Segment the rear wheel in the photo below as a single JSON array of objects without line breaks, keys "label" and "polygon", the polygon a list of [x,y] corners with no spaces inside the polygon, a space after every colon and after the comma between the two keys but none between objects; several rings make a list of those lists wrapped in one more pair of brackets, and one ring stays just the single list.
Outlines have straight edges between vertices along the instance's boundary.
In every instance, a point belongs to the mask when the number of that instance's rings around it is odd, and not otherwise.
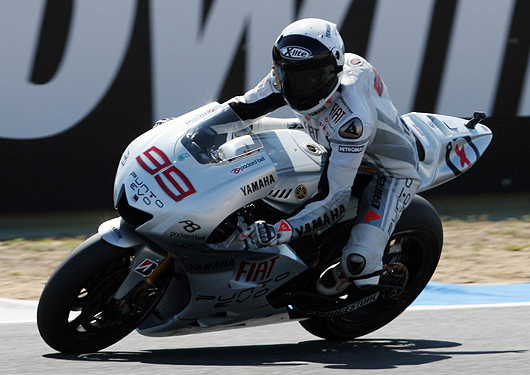
[{"label": "rear wheel", "polygon": [[134,256],[134,250],[116,247],[102,240],[99,235],[95,235],[76,248],[61,264],[55,271],[46,285],[41,296],[37,311],[37,321],[39,332],[47,344],[60,352],[83,353],[98,351],[115,343],[133,331],[148,313],[162,292],[154,290],[141,303],[130,306],[119,305],[112,297],[129,273],[132,260]]},{"label": "rear wheel", "polygon": [[[414,301],[424,288],[432,276],[437,266],[441,253],[443,238],[443,233],[440,219],[434,208],[424,199],[417,196],[403,214],[386,248],[383,263],[388,266],[387,271],[381,278],[381,285],[364,290],[358,290],[355,286],[351,286],[344,294],[324,304],[324,308],[318,308],[319,312],[315,316],[301,322],[302,326],[308,331],[316,336],[331,340],[339,340],[346,341],[372,332],[387,324],[398,316]],[[335,258],[339,260],[340,251]],[[389,285],[396,285],[395,289]]]}]

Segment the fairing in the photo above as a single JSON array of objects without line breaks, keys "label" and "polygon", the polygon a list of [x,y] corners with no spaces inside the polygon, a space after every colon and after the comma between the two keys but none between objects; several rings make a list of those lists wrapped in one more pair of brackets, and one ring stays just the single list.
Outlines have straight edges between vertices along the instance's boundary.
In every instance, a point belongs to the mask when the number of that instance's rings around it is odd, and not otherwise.
[{"label": "fairing", "polygon": [[[173,247],[183,243],[205,243],[214,229],[228,216],[248,204],[264,198],[276,208],[288,213],[307,199],[316,191],[321,169],[326,157],[324,149],[315,143],[304,132],[284,129],[248,135],[250,127],[238,118],[229,106],[212,105],[204,108],[197,113],[172,120],[154,128],[131,143],[125,152],[117,171],[114,194],[117,208],[124,199],[127,205],[147,215],[148,220],[137,226],[136,231],[165,247]],[[295,194],[297,187],[302,187],[303,193]]]},{"label": "fairing", "polygon": [[[273,291],[306,270],[307,266],[287,244],[249,252],[236,232],[221,242],[212,241],[212,233],[225,219],[249,204],[258,201],[287,215],[303,204],[315,193],[328,154],[303,131],[283,129],[252,133],[248,124],[238,119],[229,106],[212,103],[195,111],[157,126],[132,142],[124,153],[117,171],[114,191],[115,203],[122,217],[101,226],[100,231],[105,240],[123,247],[136,247],[146,237],[173,255],[175,272],[180,278],[174,278],[157,309],[139,328],[140,334],[156,336],[179,335],[202,331],[287,320],[286,309],[272,307],[266,297]],[[466,120],[445,116],[416,113],[409,113],[402,118],[417,138],[420,154],[424,155],[419,167],[422,184],[419,191],[425,191],[457,176],[474,164],[487,147],[492,138],[491,131],[481,123],[472,129],[465,126]]]},{"label": "fairing", "polygon": [[480,123],[474,128],[469,128],[465,126],[468,120],[449,116],[421,113],[410,113],[402,117],[404,121],[414,134],[424,152],[424,157],[420,164],[418,169],[422,182],[418,192],[422,192],[440,185],[458,176],[468,170],[480,157],[485,151],[492,139],[492,131],[486,126]]}]

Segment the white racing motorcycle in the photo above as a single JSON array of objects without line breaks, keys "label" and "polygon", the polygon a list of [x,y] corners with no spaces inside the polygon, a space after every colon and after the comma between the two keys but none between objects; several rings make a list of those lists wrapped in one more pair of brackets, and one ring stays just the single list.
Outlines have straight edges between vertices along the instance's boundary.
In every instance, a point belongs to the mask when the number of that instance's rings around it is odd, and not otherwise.
[{"label": "white racing motorcycle", "polygon": [[[361,290],[353,284],[338,296],[323,296],[314,287],[325,270],[340,260],[342,248],[348,239],[355,215],[357,201],[353,196],[349,207],[329,213],[312,224],[324,228],[314,236],[278,246],[255,250],[241,240],[240,232],[256,220],[277,222],[305,203],[316,191],[328,153],[304,132],[296,129],[279,129],[253,133],[227,105],[212,103],[188,114],[162,123],[134,140],[125,151],[117,169],[114,190],[114,202],[120,217],[101,224],[97,233],[75,249],[57,268],[44,288],[38,307],[37,320],[41,337],[56,351],[78,353],[95,352],[114,344],[135,329],[145,336],[172,336],[298,320],[307,331],[319,337],[332,340],[349,340],[369,333],[387,324],[405,310],[423,290],[436,268],[442,249],[443,235],[441,222],[435,209],[422,197],[416,196],[403,214],[386,248],[379,285]],[[415,135],[421,163],[419,169],[422,182],[419,192],[435,187],[461,174],[477,161],[492,139],[492,132],[479,122],[486,116],[477,111],[471,120],[432,114],[412,113],[403,116],[403,121]],[[338,223],[325,230],[324,224],[338,219]]]}]

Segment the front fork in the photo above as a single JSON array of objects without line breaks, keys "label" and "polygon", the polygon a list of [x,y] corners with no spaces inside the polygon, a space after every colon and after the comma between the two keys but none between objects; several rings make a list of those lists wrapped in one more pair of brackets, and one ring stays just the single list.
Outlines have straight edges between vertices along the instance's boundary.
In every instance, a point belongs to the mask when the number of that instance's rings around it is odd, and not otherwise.
[{"label": "front fork", "polygon": [[135,232],[133,228],[126,223],[120,218],[116,218],[101,224],[98,230],[102,239],[118,247],[127,248],[134,248],[135,254],[128,275],[114,294],[111,303],[119,309],[121,313],[145,313],[146,308],[148,308],[164,288],[166,284],[168,272],[171,272],[173,259],[170,254],[151,243],[142,236]]},{"label": "front fork", "polygon": [[[145,252],[143,250],[136,254],[131,270],[126,278],[113,296],[111,302],[122,314],[131,313],[145,314],[152,304],[156,302],[163,292],[168,279],[167,276],[172,264],[172,257],[166,254],[165,259],[160,259],[156,268],[148,277],[142,276],[137,273],[138,267],[142,267],[142,263],[135,268],[136,258],[144,259]],[[147,261],[151,262],[151,258]]]}]

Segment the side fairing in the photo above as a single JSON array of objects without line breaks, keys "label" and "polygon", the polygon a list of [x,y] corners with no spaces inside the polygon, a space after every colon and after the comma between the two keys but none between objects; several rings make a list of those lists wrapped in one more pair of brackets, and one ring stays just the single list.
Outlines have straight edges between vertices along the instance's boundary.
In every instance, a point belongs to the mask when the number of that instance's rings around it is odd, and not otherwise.
[{"label": "side fairing", "polygon": [[[138,232],[165,246],[176,246],[182,243],[204,243],[215,228],[229,215],[245,205],[266,196],[278,181],[278,175],[268,155],[263,151],[236,162],[226,162],[215,164],[200,164],[177,145],[169,145],[165,146],[158,141],[156,146],[147,145],[133,153],[138,155],[121,177],[119,182],[126,197],[128,205],[136,209],[150,214],[153,218],[137,228]],[[249,166],[236,173],[244,164]]]},{"label": "side fairing", "polygon": [[278,130],[280,131],[258,133],[267,153],[274,164],[280,179],[275,187],[264,200],[268,204],[283,212],[289,213],[301,205],[317,191],[319,182],[323,167],[327,158],[327,152],[323,147],[312,140],[305,132],[296,130]]}]

